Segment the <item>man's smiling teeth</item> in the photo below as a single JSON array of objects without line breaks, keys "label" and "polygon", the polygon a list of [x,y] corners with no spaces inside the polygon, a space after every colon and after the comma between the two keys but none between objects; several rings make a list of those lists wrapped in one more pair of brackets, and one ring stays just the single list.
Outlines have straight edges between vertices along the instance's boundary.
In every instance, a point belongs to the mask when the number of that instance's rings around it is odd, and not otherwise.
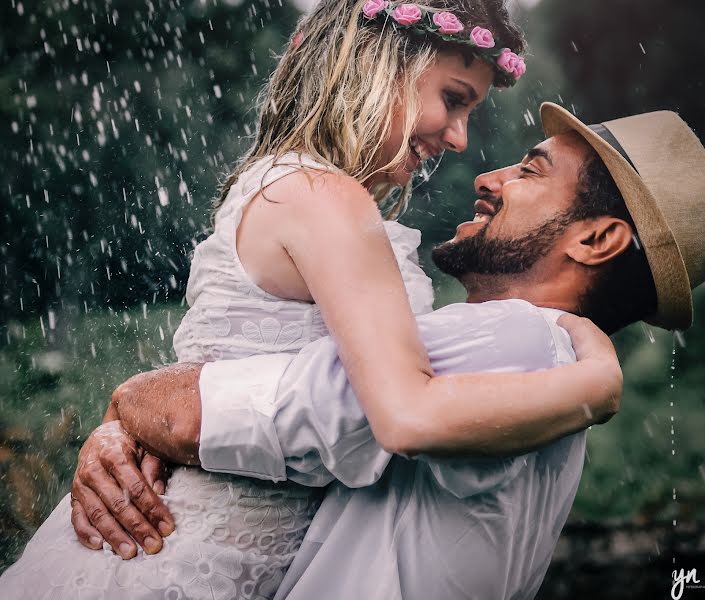
[{"label": "man's smiling teeth", "polygon": [[410,145],[413,152],[421,161],[424,161],[431,157],[432,155],[424,144],[415,138],[414,138],[410,140]]},{"label": "man's smiling teeth", "polygon": [[485,222],[489,222],[491,218],[490,215],[485,214],[481,213],[476,213],[474,217],[472,222],[477,223]]}]

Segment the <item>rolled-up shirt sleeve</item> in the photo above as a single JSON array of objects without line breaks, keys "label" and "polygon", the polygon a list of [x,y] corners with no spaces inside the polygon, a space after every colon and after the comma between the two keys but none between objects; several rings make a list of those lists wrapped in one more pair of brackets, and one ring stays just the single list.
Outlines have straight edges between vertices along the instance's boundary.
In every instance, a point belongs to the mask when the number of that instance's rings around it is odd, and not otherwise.
[{"label": "rolled-up shirt sleeve", "polygon": [[278,481],[289,479],[308,486],[324,486],[336,479],[350,487],[361,487],[372,484],[380,477],[391,457],[376,443],[366,419],[355,398],[332,339],[322,338],[306,347],[298,355],[274,354],[205,364],[200,377],[202,416],[199,455],[203,469]]},{"label": "rolled-up shirt sleeve", "polygon": [[228,473],[277,481],[286,480],[284,455],[274,425],[275,404],[277,387],[282,375],[294,357],[286,354],[273,354],[252,357],[245,359],[205,363],[199,381],[201,401],[201,422],[199,456],[202,467],[207,470]]}]

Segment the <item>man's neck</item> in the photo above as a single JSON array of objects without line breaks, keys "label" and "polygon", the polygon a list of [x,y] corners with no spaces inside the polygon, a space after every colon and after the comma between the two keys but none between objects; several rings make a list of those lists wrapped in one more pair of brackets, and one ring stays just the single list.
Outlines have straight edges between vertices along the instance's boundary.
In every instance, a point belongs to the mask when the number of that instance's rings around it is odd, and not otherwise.
[{"label": "man's neck", "polygon": [[494,300],[521,299],[540,307],[559,309],[568,312],[577,312],[577,296],[574,288],[563,278],[555,278],[550,281],[535,278],[528,274],[493,275],[468,274],[461,282],[467,290],[467,303],[479,303]]}]

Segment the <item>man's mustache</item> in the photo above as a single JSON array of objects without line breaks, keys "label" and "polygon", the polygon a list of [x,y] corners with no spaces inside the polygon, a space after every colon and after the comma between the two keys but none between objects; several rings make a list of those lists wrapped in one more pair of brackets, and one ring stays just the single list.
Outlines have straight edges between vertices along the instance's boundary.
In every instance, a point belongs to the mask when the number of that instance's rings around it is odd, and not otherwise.
[{"label": "man's mustache", "polygon": [[481,192],[478,196],[478,200],[482,200],[488,203],[492,206],[493,210],[493,216],[499,213],[503,206],[503,201],[501,197],[488,192]]}]

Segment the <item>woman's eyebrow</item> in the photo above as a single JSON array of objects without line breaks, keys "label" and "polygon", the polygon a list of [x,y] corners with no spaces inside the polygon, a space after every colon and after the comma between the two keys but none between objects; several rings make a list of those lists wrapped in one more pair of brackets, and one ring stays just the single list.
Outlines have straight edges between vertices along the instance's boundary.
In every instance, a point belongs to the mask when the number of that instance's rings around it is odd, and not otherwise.
[{"label": "woman's eyebrow", "polygon": [[479,95],[476,90],[471,84],[466,81],[457,78],[453,78],[453,82],[454,81],[465,87],[467,92],[468,96],[470,102],[474,102],[479,99]]}]

